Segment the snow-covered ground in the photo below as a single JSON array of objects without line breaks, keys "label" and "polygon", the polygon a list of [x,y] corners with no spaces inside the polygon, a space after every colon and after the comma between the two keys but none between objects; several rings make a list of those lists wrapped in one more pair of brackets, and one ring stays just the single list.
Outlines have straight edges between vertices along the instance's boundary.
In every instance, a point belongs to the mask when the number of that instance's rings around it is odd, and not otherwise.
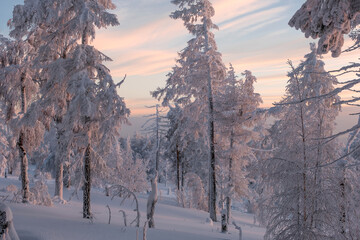
[{"label": "snow-covered ground", "polygon": [[[87,239],[85,240],[99,239],[103,240],[110,239],[136,240],[136,233],[138,230],[138,240],[142,239],[142,229],[146,215],[146,205],[147,197],[144,193],[138,196],[141,214],[140,230],[133,226],[129,227],[125,227],[122,215],[119,211],[121,209],[126,212],[128,225],[133,220],[135,215],[134,208],[130,201],[121,206],[119,197],[112,200],[110,197],[106,197],[102,190],[96,189],[92,189],[92,211],[95,218],[91,221],[82,218],[82,192],[79,192],[79,200],[75,195],[67,204],[55,203],[53,207],[48,207],[31,205],[16,203],[12,203],[6,200],[6,204],[12,209],[14,217],[14,224],[19,236],[21,240],[50,240]],[[232,225],[228,234],[222,234],[220,231],[220,223],[211,224],[206,222],[208,216],[207,212],[178,207],[173,194],[169,195],[164,186],[160,186],[162,189],[155,213],[155,221],[156,229],[148,229],[147,234],[147,240],[212,240],[239,239],[237,231]],[[243,233],[243,240],[256,240],[263,239],[264,229],[253,224],[254,220],[252,215],[234,211],[233,216],[234,220],[242,227]],[[7,185],[12,184],[16,185],[20,188],[20,181],[13,177],[8,178],[0,178],[0,189],[4,189]],[[50,193],[54,192],[54,182],[49,179],[48,184]],[[73,190],[64,190],[64,199],[69,199]],[[109,205],[111,212],[111,223],[108,225],[109,215],[109,211],[106,205]],[[8,194],[2,191],[0,197]]]}]

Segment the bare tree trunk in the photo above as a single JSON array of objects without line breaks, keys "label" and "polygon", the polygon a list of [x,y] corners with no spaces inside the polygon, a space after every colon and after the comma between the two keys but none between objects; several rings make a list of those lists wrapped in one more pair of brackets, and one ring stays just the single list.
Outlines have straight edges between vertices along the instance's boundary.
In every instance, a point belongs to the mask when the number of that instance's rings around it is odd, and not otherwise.
[{"label": "bare tree trunk", "polygon": [[345,190],[345,184],[346,180],[345,175],[345,165],[343,167],[342,165],[340,171],[341,171],[340,190],[341,199],[340,208],[340,220],[339,218],[340,224],[340,232],[344,239],[348,239],[346,237],[346,200],[345,195],[346,197]]},{"label": "bare tree trunk", "polygon": [[[302,221],[303,221],[302,225],[303,229],[307,229],[307,221],[308,217],[307,212],[307,182],[307,169],[308,165],[307,158],[307,148],[306,144],[307,142],[305,130],[305,123],[304,114],[303,103],[300,103],[300,110],[301,131],[300,135],[302,139],[302,144],[303,164],[302,183],[302,187],[303,207],[302,205],[303,211],[303,216]],[[303,100],[302,94],[300,90],[300,83],[297,75],[295,75],[295,77],[297,85],[298,95],[299,101]],[[289,63],[294,72],[296,71],[290,61]]]},{"label": "bare tree trunk", "polygon": [[181,190],[185,189],[184,188],[185,176],[185,165],[184,161],[181,161]]},{"label": "bare tree trunk", "polygon": [[63,131],[60,128],[61,120],[62,119],[58,118],[56,120],[57,141],[57,145],[55,155],[55,193],[54,195],[59,197],[60,200],[64,199],[63,198],[63,162],[60,156],[62,155],[60,154],[62,150],[61,145],[61,139],[63,135]]},{"label": "bare tree trunk", "polygon": [[159,172],[159,163],[160,147],[159,130],[159,112],[158,108],[159,106],[157,103],[156,108],[156,155],[155,168],[156,172]]},{"label": "bare tree trunk", "polygon": [[[216,201],[217,196],[216,185],[216,171],[215,166],[216,168],[215,151],[215,143],[214,120],[214,111],[213,100],[212,85],[211,68],[209,62],[208,67],[208,79],[207,83],[208,93],[208,105],[209,111],[208,122],[209,140],[210,160],[209,165],[210,163],[209,174],[209,208],[210,218],[215,222],[217,221],[216,214],[217,210]],[[209,51],[209,45],[207,25],[206,26],[207,20],[205,16],[203,27],[204,25],[205,37],[205,53]]]},{"label": "bare tree trunk", "polygon": [[91,182],[91,158],[90,153],[91,155],[90,149],[90,145],[89,143],[85,151],[84,164],[84,177],[85,179],[83,189],[83,218],[91,218],[90,198]]},{"label": "bare tree trunk", "polygon": [[226,212],[227,212],[224,208],[221,213],[221,232],[223,233],[227,233],[228,231],[228,226]]},{"label": "bare tree trunk", "polygon": [[26,155],[26,151],[24,147],[24,135],[22,130],[20,133],[20,134],[18,142],[19,151],[21,162],[21,172],[22,192],[22,202],[24,203],[28,203],[29,201],[29,187],[28,168],[28,160]]},{"label": "bare tree trunk", "polygon": [[180,190],[180,153],[178,148],[178,144],[176,144],[176,165],[177,181],[177,189]]},{"label": "bare tree trunk", "polygon": [[230,224],[231,215],[231,211],[232,199],[229,197],[227,197],[226,200],[226,218],[227,224]]},{"label": "bare tree trunk", "polygon": [[[230,155],[229,162],[229,177],[228,181],[229,181],[228,189],[229,193],[228,194],[229,196],[226,197],[226,212],[227,212],[226,216],[227,224],[229,224],[229,220],[231,217],[231,202],[232,202],[230,194],[233,190],[233,182],[232,178],[233,166],[233,160],[232,155]],[[232,152],[234,145],[234,132],[232,129],[230,137],[230,152]]]},{"label": "bare tree trunk", "polygon": [[[25,138],[23,130],[21,130],[19,136],[18,143],[19,153],[21,161],[21,173],[22,189],[23,197],[22,202],[24,203],[28,203],[29,201],[29,187],[28,166],[28,161],[24,144]],[[23,114],[25,114],[27,110],[26,94],[25,87],[25,81],[26,75],[24,72],[21,77],[21,109]]]},{"label": "bare tree trunk", "polygon": [[70,188],[71,184],[71,182],[70,167],[68,163],[64,164],[63,165],[63,170],[64,168],[63,175],[63,179],[64,177],[63,184],[66,188]]},{"label": "bare tree trunk", "polygon": [[323,123],[323,116],[319,108],[318,113],[319,117],[319,121],[318,128],[319,126],[318,133],[317,150],[317,156],[314,175],[315,195],[312,200],[312,207],[311,216],[310,227],[318,228],[317,223],[314,219],[315,215],[316,211],[317,213],[319,203],[318,202],[318,197],[321,193],[322,184],[321,177],[321,170],[320,166],[323,162],[321,161],[323,160],[322,153],[323,141],[321,140],[323,137],[323,133],[322,129]]}]

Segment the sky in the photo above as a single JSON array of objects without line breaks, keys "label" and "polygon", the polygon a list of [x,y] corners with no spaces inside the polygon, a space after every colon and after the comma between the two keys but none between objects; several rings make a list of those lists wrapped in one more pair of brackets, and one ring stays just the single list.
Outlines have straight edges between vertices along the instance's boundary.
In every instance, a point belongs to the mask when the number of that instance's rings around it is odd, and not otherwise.
[{"label": "sky", "polygon": [[[165,85],[166,75],[175,64],[177,53],[185,47],[187,42],[191,37],[188,33],[180,20],[173,20],[168,15],[177,8],[168,0],[113,0],[118,9],[111,11],[117,15],[121,25],[99,30],[92,44],[101,51],[114,60],[106,64],[109,68],[114,79],[119,82],[126,75],[126,80],[119,91],[120,95],[125,98],[127,105],[130,109],[133,122],[133,129],[138,128],[143,115],[150,114],[153,109],[144,107],[156,104],[156,100],[151,97],[150,92]],[[287,79],[286,75],[289,68],[286,62],[290,59],[297,65],[309,51],[309,43],[315,40],[305,38],[303,33],[288,26],[288,21],[304,1],[290,0],[212,0],[215,11],[213,22],[219,26],[219,30],[214,31],[218,49],[222,54],[224,63],[228,66],[231,62],[239,76],[245,70],[249,70],[258,78],[254,90],[261,94],[264,102],[262,107],[269,107],[284,95]],[[8,31],[6,23],[11,16],[13,5],[24,2],[20,0],[1,0],[0,19],[0,33],[6,35]],[[333,70],[349,62],[357,60],[358,53],[341,54],[340,58],[333,59],[329,54],[324,57],[326,70]],[[350,44],[350,40],[346,40],[346,44]],[[349,94],[342,97],[351,97]]]}]

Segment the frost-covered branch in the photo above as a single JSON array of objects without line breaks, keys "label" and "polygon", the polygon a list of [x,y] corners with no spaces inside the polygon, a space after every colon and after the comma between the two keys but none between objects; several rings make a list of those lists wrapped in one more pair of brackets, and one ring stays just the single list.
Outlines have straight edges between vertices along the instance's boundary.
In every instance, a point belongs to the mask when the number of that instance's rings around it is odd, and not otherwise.
[{"label": "frost-covered branch", "polygon": [[139,227],[140,225],[140,214],[138,200],[134,192],[131,191],[127,188],[121,185],[114,185],[110,187],[109,190],[111,192],[112,198],[110,199],[115,199],[113,198],[118,197],[122,198],[122,200],[120,203],[121,206],[127,199],[133,199],[133,203],[135,203],[135,207],[134,211],[136,211],[136,216],[135,218],[130,224],[136,223],[136,227]]}]

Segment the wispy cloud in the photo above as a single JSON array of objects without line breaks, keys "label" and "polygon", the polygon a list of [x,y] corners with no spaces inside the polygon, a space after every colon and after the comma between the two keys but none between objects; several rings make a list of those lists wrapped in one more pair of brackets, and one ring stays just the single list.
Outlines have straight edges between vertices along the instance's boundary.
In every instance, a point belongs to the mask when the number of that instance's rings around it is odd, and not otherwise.
[{"label": "wispy cloud", "polygon": [[115,58],[114,64],[111,65],[112,71],[113,76],[121,76],[125,73],[128,75],[133,75],[146,76],[164,72],[171,70],[171,66],[174,65],[177,55],[176,51],[169,51],[138,49],[140,50],[132,50],[128,52],[129,54],[127,58],[119,57]]},{"label": "wispy cloud", "polygon": [[235,19],[240,16],[245,15],[249,13],[255,12],[259,10],[270,6],[275,3],[279,2],[279,0],[265,0],[267,1],[251,0],[242,1],[236,0],[216,0],[212,2],[216,13],[214,19],[215,22],[221,25],[225,22],[230,21],[233,19]]},{"label": "wispy cloud", "polygon": [[94,42],[94,45],[103,50],[119,51],[124,50],[133,49],[137,49],[144,46],[158,46],[162,44],[163,47],[169,44],[170,40],[186,33],[180,21],[175,21],[169,18],[164,18],[149,23],[136,29],[127,32],[118,27],[115,31],[102,31],[97,37]]},{"label": "wispy cloud", "polygon": [[[170,71],[176,57],[176,52],[180,50],[184,47],[189,36],[181,20],[174,20],[168,17],[169,12],[161,17],[154,17],[137,28],[130,30],[121,28],[121,26],[111,30],[101,31],[94,42],[95,46],[111,56],[115,62],[110,64],[113,74],[120,77],[125,73],[132,75],[146,76],[158,73]],[[226,30],[232,29],[247,28],[247,31],[255,31],[279,20],[279,18],[274,16],[280,12],[284,11],[285,7],[277,7],[266,10],[265,8],[279,1],[277,0],[262,1],[254,0],[243,1],[233,0],[215,0],[214,5],[216,12],[215,22],[219,22],[221,26],[221,30],[215,33],[221,38],[221,34]],[[251,25],[245,25],[251,21]],[[131,8],[127,4],[126,8]],[[140,6],[144,5],[143,1]]]},{"label": "wispy cloud", "polygon": [[222,25],[221,28],[223,30],[227,30],[231,29],[231,31],[236,31],[239,29],[248,28],[252,28],[256,29],[258,28],[253,28],[260,24],[263,24],[269,21],[273,22],[275,18],[276,19],[279,19],[279,14],[281,17],[281,14],[285,12],[288,8],[287,6],[279,6],[281,7],[276,7],[264,10],[248,15],[239,18]]}]

